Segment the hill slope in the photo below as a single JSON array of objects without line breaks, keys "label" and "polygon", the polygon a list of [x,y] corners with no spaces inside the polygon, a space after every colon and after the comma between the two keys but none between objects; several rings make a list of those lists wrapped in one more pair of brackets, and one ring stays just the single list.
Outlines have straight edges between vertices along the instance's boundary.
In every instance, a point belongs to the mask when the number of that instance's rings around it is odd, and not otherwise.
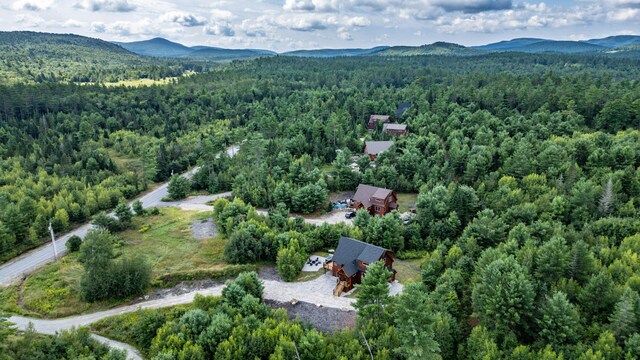
[{"label": "hill slope", "polygon": [[608,49],[599,45],[598,45],[581,42],[571,41],[564,41],[545,40],[533,43],[514,49],[516,51],[534,53],[542,53],[546,52],[557,53],[581,53],[598,52]]},{"label": "hill slope", "polygon": [[117,68],[137,66],[149,64],[147,60],[116,45],[102,40],[75,35],[28,32],[0,32],[0,59],[5,60],[0,63],[0,84],[23,82],[64,81],[82,82],[104,80]]},{"label": "hill slope", "polygon": [[375,55],[386,56],[408,56],[431,55],[460,56],[469,55],[475,55],[481,53],[481,51],[476,49],[464,47],[464,46],[456,44],[443,42],[437,42],[432,44],[415,47],[407,46],[397,46],[391,47],[376,53]]},{"label": "hill slope", "polygon": [[381,46],[372,48],[364,49],[360,48],[344,49],[326,49],[304,50],[299,50],[282,53],[281,55],[286,56],[306,57],[315,58],[343,57],[356,56],[372,55],[389,48],[388,46]]},{"label": "hill slope", "polygon": [[163,57],[176,57],[188,54],[194,51],[194,50],[181,44],[169,41],[163,38],[152,38],[154,39],[134,42],[113,42],[116,44],[133,53],[146,56]]},{"label": "hill slope", "polygon": [[144,78],[159,79],[182,75],[186,69],[186,65],[175,61],[171,62],[140,56],[126,50],[115,44],[105,41],[77,35],[42,33],[23,31],[0,32],[0,84],[44,82],[113,82]]},{"label": "hill slope", "polygon": [[489,51],[507,51],[511,50],[532,44],[537,42],[544,41],[544,39],[534,38],[516,38],[518,39],[507,40],[480,46],[473,46],[472,48]]},{"label": "hill slope", "polygon": [[592,39],[584,41],[584,42],[609,48],[614,49],[621,48],[633,45],[640,45],[640,36],[632,35],[620,35],[618,36],[612,36],[601,39]]}]

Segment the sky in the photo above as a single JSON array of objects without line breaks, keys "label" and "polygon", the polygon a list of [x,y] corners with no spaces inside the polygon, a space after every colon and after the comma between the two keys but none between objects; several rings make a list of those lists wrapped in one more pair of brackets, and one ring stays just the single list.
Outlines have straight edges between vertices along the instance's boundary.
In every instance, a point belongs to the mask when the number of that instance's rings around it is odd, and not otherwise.
[{"label": "sky", "polygon": [[478,45],[521,37],[580,40],[624,34],[640,34],[640,0],[560,0],[556,1],[514,0],[207,0],[0,0],[0,31],[24,30],[59,33],[72,33],[113,41],[133,41],[162,37],[191,46],[204,45],[232,48],[255,48],[283,51],[299,49],[371,47],[381,45],[419,45],[442,41],[452,42],[468,46]]}]

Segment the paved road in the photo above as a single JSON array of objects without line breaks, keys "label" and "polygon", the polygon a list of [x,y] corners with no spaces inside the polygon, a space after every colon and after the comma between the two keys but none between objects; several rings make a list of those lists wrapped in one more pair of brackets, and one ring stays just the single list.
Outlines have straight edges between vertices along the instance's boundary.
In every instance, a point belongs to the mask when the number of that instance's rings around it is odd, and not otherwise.
[{"label": "paved road", "polygon": [[[50,262],[54,261],[54,251],[52,243],[47,244],[17,257],[5,263],[0,266],[0,286],[7,286],[17,281],[25,275],[30,273]],[[168,195],[168,184],[166,182],[152,191],[138,198],[142,202],[144,207],[163,206],[162,199]],[[56,247],[60,257],[66,253],[66,242],[71,236],[76,235],[83,238],[93,227],[92,223],[87,223],[70,232],[56,238]],[[227,149],[227,154],[231,157],[235,156],[239,150],[239,146],[233,145]],[[185,177],[191,177],[198,169],[197,167],[183,174]]]}]

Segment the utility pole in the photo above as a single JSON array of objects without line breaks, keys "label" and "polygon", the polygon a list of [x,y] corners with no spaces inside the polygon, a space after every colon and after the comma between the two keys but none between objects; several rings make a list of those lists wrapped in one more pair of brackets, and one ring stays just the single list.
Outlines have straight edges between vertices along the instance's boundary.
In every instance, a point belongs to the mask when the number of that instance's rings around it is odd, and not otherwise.
[{"label": "utility pole", "polygon": [[58,260],[58,254],[55,241],[55,237],[51,221],[50,221],[48,229],[49,229],[52,241],[53,246],[54,254],[55,259]]}]

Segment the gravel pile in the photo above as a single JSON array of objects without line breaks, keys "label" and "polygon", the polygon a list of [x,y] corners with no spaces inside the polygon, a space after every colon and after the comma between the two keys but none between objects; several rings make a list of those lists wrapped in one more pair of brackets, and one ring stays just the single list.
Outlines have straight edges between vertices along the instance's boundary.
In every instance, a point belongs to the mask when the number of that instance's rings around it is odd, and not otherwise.
[{"label": "gravel pile", "polygon": [[308,323],[318,330],[324,332],[331,332],[347,328],[352,328],[355,326],[356,312],[353,310],[343,310],[334,308],[320,307],[310,303],[302,302],[283,302],[271,300],[264,301],[274,309],[281,308],[286,309],[291,319],[297,319],[304,323]]},{"label": "gravel pile", "polygon": [[191,226],[192,234],[193,238],[198,239],[207,239],[217,237],[218,233],[218,230],[214,220],[211,218],[204,220],[197,220],[192,222]]}]

